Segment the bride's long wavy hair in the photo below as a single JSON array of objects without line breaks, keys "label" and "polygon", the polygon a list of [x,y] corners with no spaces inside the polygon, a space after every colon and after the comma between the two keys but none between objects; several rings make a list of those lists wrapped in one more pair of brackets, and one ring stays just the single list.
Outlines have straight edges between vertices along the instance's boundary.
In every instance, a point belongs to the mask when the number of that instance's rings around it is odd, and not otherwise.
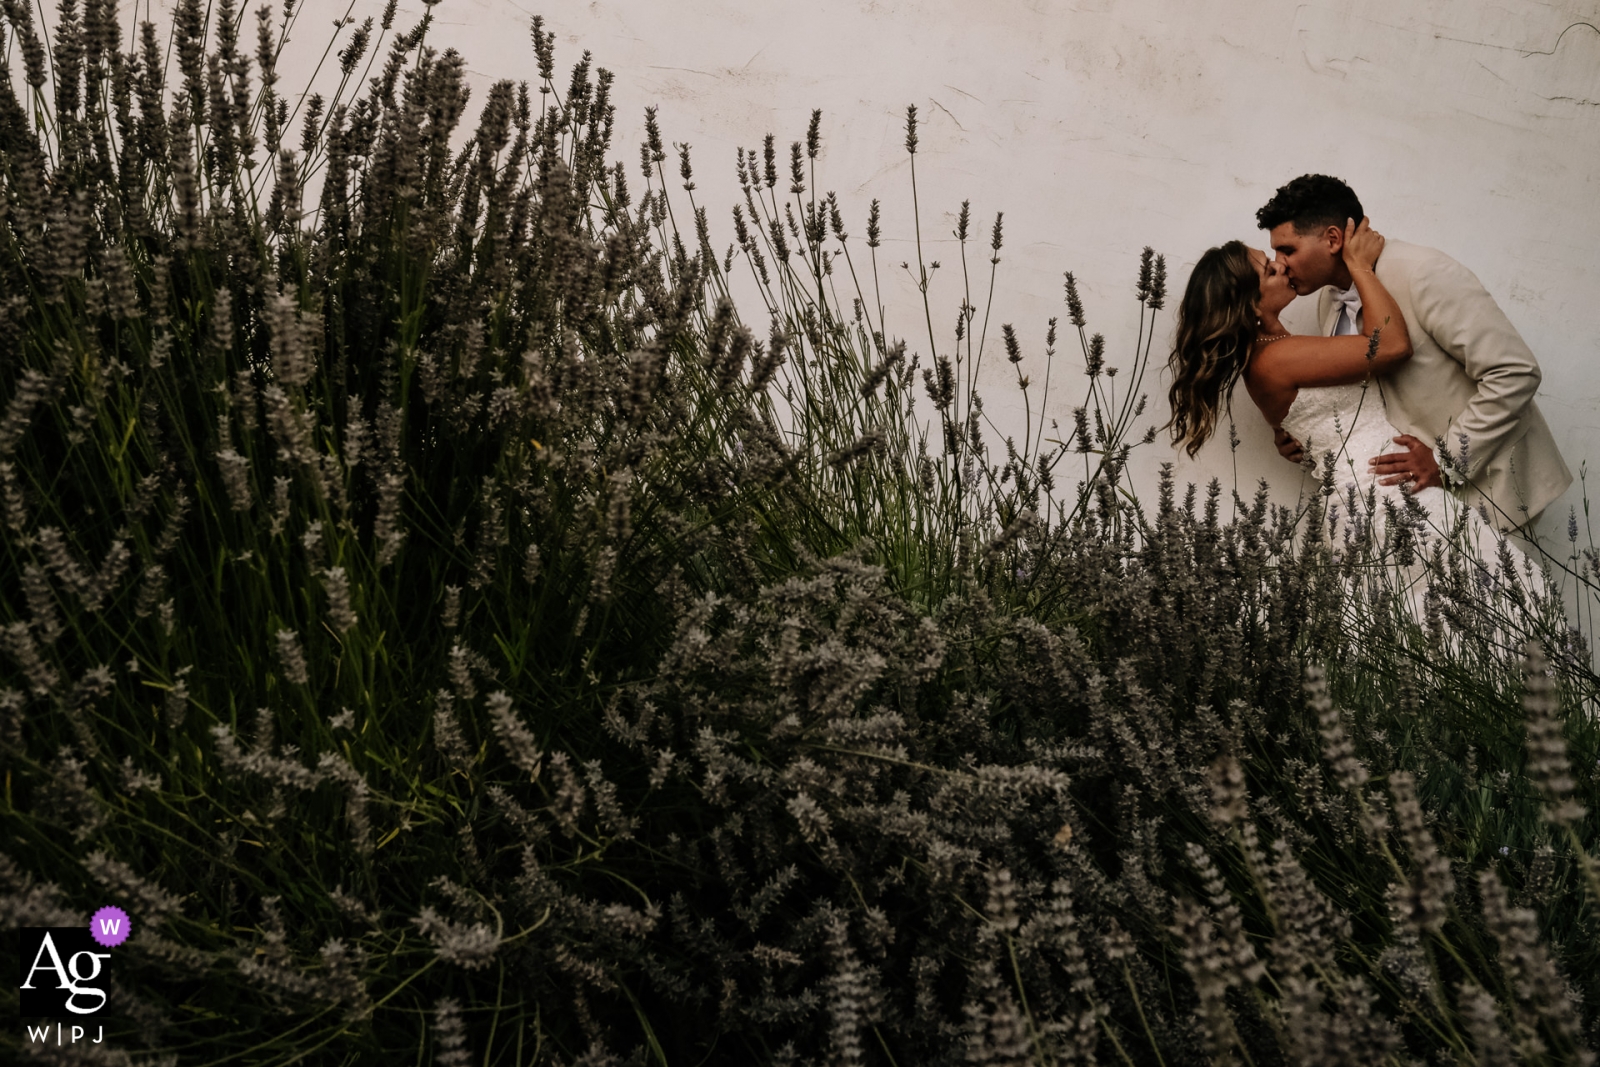
[{"label": "bride's long wavy hair", "polygon": [[1246,366],[1258,329],[1256,306],[1260,298],[1260,281],[1245,244],[1237,240],[1209,249],[1201,256],[1189,278],[1178,312],[1175,344],[1168,363],[1173,378],[1169,394],[1172,416],[1168,424],[1175,448],[1181,444],[1192,459],[1216,430],[1219,407],[1231,401],[1231,390]]}]

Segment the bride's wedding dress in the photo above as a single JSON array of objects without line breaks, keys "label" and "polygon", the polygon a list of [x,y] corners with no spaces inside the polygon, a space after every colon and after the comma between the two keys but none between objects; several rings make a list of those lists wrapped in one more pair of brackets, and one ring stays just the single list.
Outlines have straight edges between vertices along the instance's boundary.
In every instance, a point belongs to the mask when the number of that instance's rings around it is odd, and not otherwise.
[{"label": "bride's wedding dress", "polygon": [[[1305,454],[1321,466],[1330,452],[1334,456],[1335,478],[1340,500],[1348,500],[1350,487],[1355,489],[1364,511],[1368,492],[1375,489],[1372,505],[1374,516],[1380,523],[1387,512],[1385,502],[1405,514],[1405,492],[1398,486],[1376,485],[1377,477],[1367,469],[1369,458],[1399,449],[1392,439],[1400,433],[1386,419],[1381,391],[1376,382],[1300,389],[1282,423],[1283,428],[1303,445]],[[1427,488],[1412,495],[1436,524],[1447,521],[1447,494],[1440,488]]]},{"label": "bride's wedding dress", "polygon": [[1382,486],[1367,464],[1372,457],[1400,449],[1393,439],[1400,432],[1387,419],[1380,385],[1371,383],[1300,389],[1281,426],[1300,443],[1321,473],[1331,453],[1335,489],[1324,520],[1336,556],[1376,563],[1398,581],[1398,590],[1419,623],[1429,613],[1427,588],[1440,576],[1427,574],[1443,560],[1438,548],[1457,561],[1456,548],[1465,553],[1469,567],[1491,586],[1506,581],[1523,585],[1521,571],[1531,580],[1526,555],[1444,489],[1429,487],[1408,495],[1398,486]]}]

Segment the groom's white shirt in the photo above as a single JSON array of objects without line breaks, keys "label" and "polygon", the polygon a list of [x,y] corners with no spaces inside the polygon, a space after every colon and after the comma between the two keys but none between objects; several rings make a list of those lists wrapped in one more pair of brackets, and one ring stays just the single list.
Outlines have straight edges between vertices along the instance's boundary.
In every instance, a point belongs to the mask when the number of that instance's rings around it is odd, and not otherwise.
[{"label": "groom's white shirt", "polygon": [[[1376,267],[1378,277],[1396,300],[1406,321],[1414,355],[1379,383],[1390,423],[1430,444],[1441,438],[1452,453],[1460,454],[1465,437],[1469,473],[1461,495],[1470,505],[1485,504],[1498,527],[1525,525],[1572,483],[1571,475],[1534,400],[1541,378],[1538,362],[1496,303],[1472,272],[1440,251],[1389,239]],[[1343,293],[1329,286],[1320,293],[1318,309],[1322,335],[1331,335],[1337,327]]]},{"label": "groom's white shirt", "polygon": [[1361,318],[1362,302],[1358,291],[1353,284],[1348,290],[1333,290],[1333,299],[1338,310],[1335,326],[1332,332],[1332,336],[1345,336],[1359,334],[1362,328]]}]

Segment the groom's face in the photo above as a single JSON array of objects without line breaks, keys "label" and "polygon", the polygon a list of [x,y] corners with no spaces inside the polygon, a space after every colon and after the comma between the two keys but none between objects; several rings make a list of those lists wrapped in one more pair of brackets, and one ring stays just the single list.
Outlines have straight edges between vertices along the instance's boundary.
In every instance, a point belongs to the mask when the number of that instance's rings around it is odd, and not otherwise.
[{"label": "groom's face", "polygon": [[1286,274],[1297,295],[1307,295],[1335,282],[1342,264],[1343,230],[1333,225],[1300,233],[1292,222],[1283,222],[1270,231],[1271,246],[1276,255],[1276,263]]}]

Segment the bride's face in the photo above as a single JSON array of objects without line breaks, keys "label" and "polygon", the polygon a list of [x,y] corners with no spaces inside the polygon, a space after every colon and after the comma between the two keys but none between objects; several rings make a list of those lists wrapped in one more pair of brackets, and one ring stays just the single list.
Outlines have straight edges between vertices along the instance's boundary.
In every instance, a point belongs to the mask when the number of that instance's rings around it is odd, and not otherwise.
[{"label": "bride's face", "polygon": [[1258,314],[1276,314],[1294,300],[1297,295],[1285,271],[1261,250],[1250,248],[1249,257],[1258,274],[1261,296],[1256,306]]}]

